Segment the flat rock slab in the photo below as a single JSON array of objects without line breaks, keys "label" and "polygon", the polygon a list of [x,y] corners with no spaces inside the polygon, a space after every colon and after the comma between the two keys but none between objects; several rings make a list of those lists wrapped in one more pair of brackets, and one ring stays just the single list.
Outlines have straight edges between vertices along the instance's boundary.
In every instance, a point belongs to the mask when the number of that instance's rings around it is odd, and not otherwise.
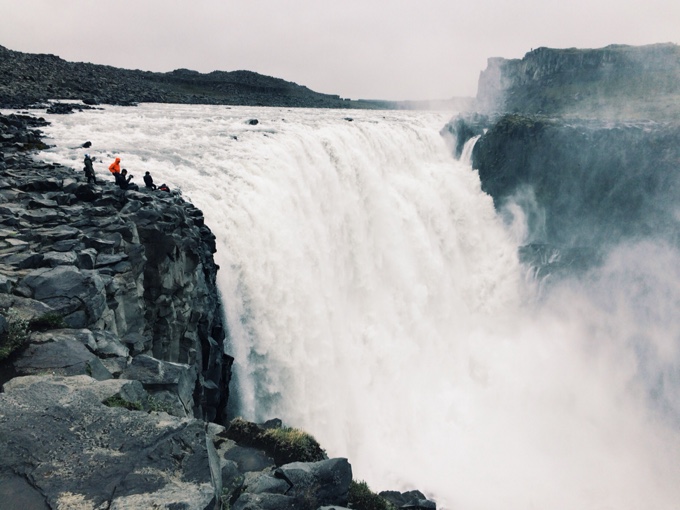
[{"label": "flat rock slab", "polygon": [[[14,506],[20,508],[118,509],[163,508],[188,508],[200,510],[213,507],[215,501],[206,443],[205,423],[199,420],[174,418],[164,413],[148,413],[103,405],[102,401],[120,392],[130,381],[117,380],[97,381],[87,376],[62,377],[54,376],[28,376],[13,379],[6,384],[0,398],[0,470],[3,482],[0,486],[0,494],[12,498],[17,503],[30,500],[31,506]],[[20,490],[30,479],[30,488],[23,495]]]},{"label": "flat rock slab", "polygon": [[29,483],[27,479],[23,476],[17,475],[11,472],[0,472],[0,498],[3,510],[50,510],[46,503],[43,495]]}]

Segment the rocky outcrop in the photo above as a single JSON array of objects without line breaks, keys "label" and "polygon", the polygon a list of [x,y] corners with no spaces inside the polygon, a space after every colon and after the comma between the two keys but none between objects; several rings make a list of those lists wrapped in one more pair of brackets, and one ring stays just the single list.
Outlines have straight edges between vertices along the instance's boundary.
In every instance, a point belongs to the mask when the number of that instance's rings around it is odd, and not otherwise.
[{"label": "rocky outcrop", "polygon": [[560,122],[554,119],[508,115],[497,121],[473,148],[473,161],[483,183],[483,189],[491,195],[499,209],[510,199],[520,203],[531,195],[535,207],[545,214],[534,219],[543,223],[530,226],[544,241],[570,246],[604,246],[643,236],[673,237],[677,233],[674,218],[674,205],[680,189],[680,127],[649,122],[636,124],[617,124],[574,122]]},{"label": "rocky outcrop", "polygon": [[215,241],[199,210],[176,193],[146,190],[121,190],[109,182],[87,184],[84,174],[62,166],[35,162],[29,150],[41,146],[39,127],[45,122],[28,116],[0,116],[0,408],[0,499],[3,510],[36,509],[158,509],[217,510],[224,508],[247,510],[342,508],[349,504],[352,470],[347,458],[330,459],[312,437],[273,420],[261,426],[238,419],[227,422],[226,410],[232,358],[225,353],[222,308],[216,285]]},{"label": "rocky outcrop", "polygon": [[0,415],[0,429],[3,435],[0,465],[0,492],[3,496],[3,508],[23,508],[48,509],[55,508],[96,509],[168,508],[167,503],[172,502],[182,508],[203,509],[214,508],[218,498],[211,477],[210,453],[211,441],[204,422],[196,419],[171,417],[164,413],[150,413],[129,410],[121,406],[107,406],[104,402],[121,393],[141,395],[143,390],[139,382],[122,380],[98,381],[87,375],[68,377],[48,375],[16,378],[5,384],[0,399],[3,411]]},{"label": "rocky outcrop", "polygon": [[675,202],[680,190],[680,108],[680,48],[672,43],[639,47],[611,46],[598,50],[560,50],[544,48],[533,50],[520,60],[490,59],[488,69],[479,77],[478,104],[488,110],[483,114],[465,114],[452,119],[441,132],[449,141],[454,156],[459,157],[464,144],[474,136],[479,136],[472,152],[472,166],[478,170],[483,190],[493,197],[496,208],[509,221],[521,214],[526,224],[526,245],[520,251],[521,259],[543,272],[551,273],[566,268],[584,268],[598,262],[599,255],[618,242],[654,238],[677,244],[680,238]]},{"label": "rocky outcrop", "polygon": [[613,45],[598,49],[555,49],[542,47],[532,50],[521,59],[489,58],[486,69],[480,73],[477,97],[477,108],[481,111],[552,115],[573,115],[584,118],[638,119],[645,118],[674,120],[680,112],[680,47],[674,44],[655,44],[644,46]]},{"label": "rocky outcrop", "polygon": [[509,114],[499,117],[459,117],[452,120],[441,133],[452,138],[452,147],[460,146],[472,136],[481,135],[472,150],[472,166],[478,170],[483,190],[492,196],[497,210],[510,222],[521,210],[527,229],[527,245],[520,251],[521,258],[532,265],[552,271],[565,267],[587,267],[598,261],[598,255],[617,243],[658,237],[676,244],[680,239],[675,202],[680,190],[680,125],[650,121],[620,123],[528,115]]},{"label": "rocky outcrop", "polygon": [[170,501],[188,508],[213,508],[219,498],[208,461],[211,442],[208,422],[225,422],[232,358],[225,353],[222,305],[217,291],[214,236],[204,223],[202,213],[178,194],[155,191],[124,191],[108,182],[89,186],[79,171],[34,161],[28,151],[42,145],[38,129],[45,122],[22,116],[1,116],[0,121],[0,310],[5,328],[0,334],[0,407],[4,410],[0,417],[0,495],[10,508],[144,508]]},{"label": "rocky outcrop", "polygon": [[[181,377],[170,373],[182,372],[182,402],[185,414],[221,422],[226,404],[231,359],[224,352],[224,333],[221,305],[215,282],[217,268],[213,262],[214,236],[204,224],[202,213],[179,196],[170,193],[122,190],[108,182],[92,186],[72,170],[58,166],[37,164],[19,152],[4,151],[4,168],[0,174],[0,272],[6,293],[0,295],[0,305],[29,321],[37,318],[35,313],[59,315],[69,329],[90,331],[92,351],[108,361],[110,377],[120,375],[117,368],[128,355],[135,359],[127,371],[142,365],[137,356],[150,355],[164,365],[137,369],[162,373],[156,380],[151,376],[148,386],[160,391],[170,383],[160,379]],[[13,370],[20,374],[31,374],[30,364],[60,343],[43,340],[34,345],[31,341],[22,354],[11,359]],[[169,362],[185,367],[170,370]]]}]

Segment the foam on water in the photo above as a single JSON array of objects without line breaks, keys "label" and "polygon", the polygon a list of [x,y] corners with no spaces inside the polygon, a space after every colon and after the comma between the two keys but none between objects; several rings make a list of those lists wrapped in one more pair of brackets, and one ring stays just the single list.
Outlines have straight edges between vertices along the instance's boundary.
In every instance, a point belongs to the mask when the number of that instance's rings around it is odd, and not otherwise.
[{"label": "foam on water", "polygon": [[[231,353],[236,357],[235,405],[246,418],[259,421],[275,417],[313,433],[331,456],[348,456],[356,479],[365,479],[374,490],[419,488],[439,500],[439,508],[482,509],[674,509],[680,496],[679,434],[677,422],[680,267],[677,249],[659,242],[618,247],[602,270],[585,281],[566,281],[537,303],[516,257],[521,228],[503,226],[470,163],[453,161],[438,133],[449,116],[422,112],[375,112],[198,106],[142,105],[136,108],[113,107],[67,116],[46,116],[53,123],[45,130],[57,145],[39,157],[80,168],[85,151],[97,156],[96,170],[100,179],[110,179],[106,167],[118,155],[137,183],[148,169],[156,181],[179,187],[203,212],[218,241],[219,284],[227,310]],[[86,140],[93,141],[91,149],[78,148]]]}]

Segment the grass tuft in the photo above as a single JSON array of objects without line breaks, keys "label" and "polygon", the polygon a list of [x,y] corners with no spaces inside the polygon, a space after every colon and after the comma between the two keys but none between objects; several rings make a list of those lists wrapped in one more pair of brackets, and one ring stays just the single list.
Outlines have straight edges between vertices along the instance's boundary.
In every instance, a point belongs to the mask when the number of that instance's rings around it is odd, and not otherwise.
[{"label": "grass tuft", "polygon": [[362,481],[357,481],[351,480],[349,488],[348,501],[349,507],[358,510],[396,510],[395,506],[384,498],[377,494],[371,491],[366,482]]},{"label": "grass tuft", "polygon": [[13,310],[9,310],[5,315],[8,328],[6,333],[0,336],[0,360],[5,359],[25,344],[29,337],[29,322],[21,317]]},{"label": "grass tuft", "polygon": [[313,436],[299,429],[287,427],[271,428],[265,429],[256,424],[236,417],[231,423],[227,433],[228,438],[244,445],[261,449],[270,455],[278,466],[292,462],[313,462],[327,459],[326,453]]}]

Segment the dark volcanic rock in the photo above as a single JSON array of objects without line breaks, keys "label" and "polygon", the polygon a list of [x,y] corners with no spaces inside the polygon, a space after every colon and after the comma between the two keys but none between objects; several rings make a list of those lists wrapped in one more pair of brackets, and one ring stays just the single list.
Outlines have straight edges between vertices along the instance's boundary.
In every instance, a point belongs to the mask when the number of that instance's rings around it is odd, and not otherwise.
[{"label": "dark volcanic rock", "polygon": [[508,200],[515,200],[530,214],[533,206],[539,213],[529,218],[538,241],[570,246],[602,246],[628,239],[650,236],[675,237],[678,229],[672,209],[680,193],[680,127],[650,122],[633,124],[617,124],[565,121],[536,117],[509,115],[500,119],[476,144],[473,151],[473,166],[478,169],[483,189],[492,196],[499,210]]},{"label": "dark volcanic rock", "polygon": [[480,74],[476,106],[483,111],[495,111],[528,114],[560,115],[569,114],[585,118],[641,119],[675,120],[680,112],[680,47],[674,44],[654,44],[645,46],[613,45],[598,49],[555,49],[542,47],[531,51],[521,59],[490,58],[486,69]]},{"label": "dark volcanic rock", "polygon": [[[24,272],[6,281],[5,289],[23,297],[39,301],[63,317],[69,327],[108,331],[123,339],[136,338],[132,344],[160,360],[197,367],[190,398],[183,400],[196,406],[189,413],[215,421],[224,419],[231,359],[223,353],[224,334],[221,306],[215,283],[217,269],[212,256],[215,249],[214,236],[203,223],[200,211],[177,196],[150,192],[125,192],[108,183],[94,187],[76,179],[85,179],[70,169],[54,166],[44,168],[5,146],[2,153],[15,159],[0,175],[8,201],[0,200],[0,263]],[[26,119],[1,117],[7,121],[0,125],[20,126]]]},{"label": "dark volcanic rock", "polygon": [[[0,427],[4,438],[0,446],[0,472],[10,473],[15,479],[9,501],[4,500],[3,507],[16,508],[26,498],[37,503],[33,508],[168,508],[170,503],[192,509],[211,509],[216,497],[211,478],[204,422],[193,419],[185,420],[131,411],[121,407],[107,407],[103,402],[120,391],[129,382],[113,380],[100,383],[85,375],[75,377],[40,376],[18,378],[4,385],[5,392],[0,394]],[[29,491],[28,496],[16,495],[21,479],[30,481],[36,492]]]},{"label": "dark volcanic rock", "polygon": [[[105,505],[109,508],[146,508],[171,502],[189,508],[205,508],[217,498],[211,479],[204,420],[225,420],[231,358],[225,354],[221,304],[215,282],[217,268],[213,261],[214,237],[206,226],[193,221],[200,216],[194,206],[171,194],[124,192],[110,184],[92,186],[77,180],[83,177],[71,169],[38,163],[15,146],[14,139],[29,140],[30,128],[43,123],[29,118],[0,116],[0,133],[9,133],[0,144],[3,166],[0,172],[0,311],[5,327],[0,334],[0,348],[18,340],[13,353],[0,359],[1,404],[0,429],[0,472],[8,474],[0,489],[13,505],[32,500],[32,507],[69,508]],[[162,225],[145,224],[139,212],[153,210],[165,219]],[[161,410],[189,420],[155,418],[147,412]],[[115,410],[100,403],[110,396],[127,405]],[[16,496],[26,479],[40,492]],[[130,384],[136,385],[140,401],[130,402]],[[39,323],[45,331],[29,333]],[[114,384],[99,389],[97,381]],[[145,469],[155,472],[153,476],[142,475]],[[147,410],[133,416],[131,409]],[[111,434],[118,436],[111,447]]]},{"label": "dark volcanic rock", "polygon": [[680,228],[675,203],[680,190],[680,47],[672,43],[636,47],[615,45],[599,49],[560,49],[539,48],[516,60],[490,58],[488,67],[480,76],[477,103],[486,115],[465,115],[452,119],[441,132],[450,142],[452,153],[459,158],[463,146],[471,137],[480,135],[472,152],[472,166],[478,170],[483,190],[493,197],[495,206],[508,221],[524,215],[528,235],[519,257],[536,268],[539,275],[567,269],[586,268],[600,262],[600,255],[615,243],[653,238],[676,244],[680,243]]}]

